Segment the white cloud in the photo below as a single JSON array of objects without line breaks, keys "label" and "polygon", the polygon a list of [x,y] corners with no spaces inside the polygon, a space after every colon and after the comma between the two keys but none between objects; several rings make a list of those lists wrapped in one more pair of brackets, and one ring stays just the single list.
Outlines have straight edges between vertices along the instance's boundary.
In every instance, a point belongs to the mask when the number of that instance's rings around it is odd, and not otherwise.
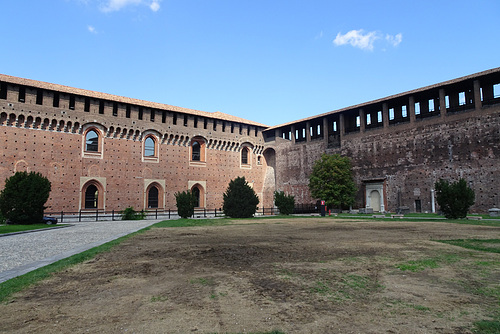
[{"label": "white cloud", "polygon": [[390,35],[386,35],[386,40],[395,47],[397,47],[402,41],[402,35],[403,34],[399,33],[398,34],[394,36]]},{"label": "white cloud", "polygon": [[97,34],[97,32],[95,28],[96,27],[94,27],[90,25],[87,27],[87,28],[89,32],[96,34]]},{"label": "white cloud", "polygon": [[160,6],[159,1],[154,0],[150,5],[151,6],[149,6],[152,11],[157,12],[160,8]]},{"label": "white cloud", "polygon": [[101,11],[105,12],[109,12],[118,11],[122,9],[127,6],[147,5],[152,11],[157,12],[160,8],[160,0],[147,0],[149,1],[141,0],[107,0],[101,7]]},{"label": "white cloud", "polygon": [[[368,32],[365,33],[361,28],[360,30],[352,30],[343,35],[339,32],[333,42],[337,46],[349,44],[354,47],[359,48],[365,50],[373,51],[375,42],[380,39],[383,39],[383,34],[376,31]],[[386,34],[385,38],[386,42],[393,46],[393,47],[397,47],[402,41],[403,37],[401,33],[397,33],[399,34],[393,35]]]},{"label": "white cloud", "polygon": [[339,32],[333,42],[336,46],[339,46],[349,44],[354,47],[359,48],[363,50],[368,50],[372,51],[374,47],[373,45],[375,40],[379,39],[378,34],[374,31],[366,33],[361,29],[359,30],[352,30],[343,35]]}]

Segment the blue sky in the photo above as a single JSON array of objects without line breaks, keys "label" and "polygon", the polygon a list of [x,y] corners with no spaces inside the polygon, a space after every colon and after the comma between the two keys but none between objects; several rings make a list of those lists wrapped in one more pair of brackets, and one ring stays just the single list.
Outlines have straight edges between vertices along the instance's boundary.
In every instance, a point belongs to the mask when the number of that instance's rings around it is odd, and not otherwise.
[{"label": "blue sky", "polygon": [[0,54],[0,73],[210,112],[220,111],[269,125],[275,125],[311,116],[500,66],[500,0],[370,1],[280,0],[18,0],[1,2],[0,7],[2,28]]}]

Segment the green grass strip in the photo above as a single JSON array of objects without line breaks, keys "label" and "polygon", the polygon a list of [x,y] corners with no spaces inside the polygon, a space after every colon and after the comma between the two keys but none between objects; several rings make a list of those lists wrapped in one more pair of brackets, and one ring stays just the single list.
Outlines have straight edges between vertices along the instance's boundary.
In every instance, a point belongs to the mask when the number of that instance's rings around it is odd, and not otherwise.
[{"label": "green grass strip", "polygon": [[480,251],[495,253],[500,253],[500,239],[458,239],[454,240],[436,240],[436,241],[465,248]]},{"label": "green grass strip", "polygon": [[32,224],[30,225],[1,225],[0,228],[0,234],[12,233],[26,231],[43,229],[56,227],[59,226],[65,226],[63,225],[58,225],[38,224]]},{"label": "green grass strip", "polygon": [[481,320],[483,321],[478,321],[474,323],[474,328],[473,332],[475,333],[482,334],[496,334],[500,333],[500,321],[496,320]]},{"label": "green grass strip", "polygon": [[98,254],[110,251],[115,246],[133,236],[144,232],[150,229],[152,227],[147,227],[138,231],[90,249],[83,252],[58,261],[20,276],[13,278],[2,283],[0,283],[0,302],[4,302],[13,294],[23,290],[33,285],[42,280],[49,278],[55,273],[93,258]]}]

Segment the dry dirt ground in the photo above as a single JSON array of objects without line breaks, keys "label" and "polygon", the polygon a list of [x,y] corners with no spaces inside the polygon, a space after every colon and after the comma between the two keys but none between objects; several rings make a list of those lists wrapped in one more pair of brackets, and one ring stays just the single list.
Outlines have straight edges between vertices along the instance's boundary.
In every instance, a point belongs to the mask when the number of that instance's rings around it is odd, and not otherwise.
[{"label": "dry dirt ground", "polygon": [[182,228],[155,228],[127,240],[108,253],[59,273],[34,287],[12,297],[10,301],[0,305],[0,331],[11,333],[233,333],[281,331],[287,333],[470,333],[473,322],[486,319],[499,310],[499,299],[487,292],[500,290],[500,254],[476,251],[440,243],[433,240],[467,238],[500,238],[500,228],[431,222],[371,221],[356,221],[311,218],[307,219],[237,221],[231,225]]}]

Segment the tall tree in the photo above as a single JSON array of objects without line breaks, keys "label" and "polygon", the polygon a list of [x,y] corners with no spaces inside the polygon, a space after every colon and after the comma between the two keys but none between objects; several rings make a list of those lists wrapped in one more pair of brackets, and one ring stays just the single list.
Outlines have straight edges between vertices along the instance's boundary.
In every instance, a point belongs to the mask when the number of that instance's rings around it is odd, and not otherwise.
[{"label": "tall tree", "polygon": [[314,163],[313,170],[309,178],[309,187],[312,197],[318,199],[325,200],[327,205],[330,207],[342,208],[344,206],[353,205],[357,189],[353,180],[351,163],[349,157],[343,157],[338,154],[329,155],[324,153],[320,159]]},{"label": "tall tree", "polygon": [[469,187],[463,178],[456,182],[451,182],[441,179],[435,183],[436,199],[445,217],[451,219],[465,218],[469,209],[475,203],[475,195],[473,190]]},{"label": "tall tree", "polygon": [[51,184],[49,180],[39,173],[31,172],[17,172],[6,180],[4,189],[0,193],[0,210],[5,218],[14,224],[34,224],[41,223],[43,219],[43,214],[46,207],[44,206],[48,199],[51,189]]},{"label": "tall tree", "polygon": [[255,213],[260,200],[251,186],[247,182],[244,177],[237,177],[235,180],[231,180],[226,191],[223,195],[223,211],[225,215],[234,218],[247,218],[252,217]]}]

